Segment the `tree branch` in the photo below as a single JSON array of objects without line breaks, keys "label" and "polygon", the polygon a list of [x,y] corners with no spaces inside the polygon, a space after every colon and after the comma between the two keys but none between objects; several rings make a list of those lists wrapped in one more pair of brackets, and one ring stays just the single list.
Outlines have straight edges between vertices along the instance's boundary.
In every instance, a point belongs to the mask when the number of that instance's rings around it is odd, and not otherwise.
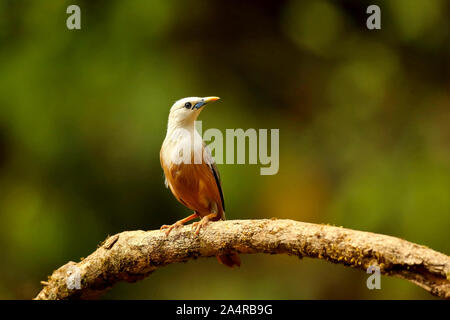
[{"label": "tree branch", "polygon": [[[235,251],[242,254],[253,253],[287,254],[302,257],[318,258],[356,268],[366,271],[368,267],[374,265],[379,267],[382,274],[399,277],[410,281],[423,288],[432,294],[444,298],[450,299],[450,257],[423,246],[394,237],[331,226],[306,223],[290,220],[265,219],[261,220],[233,220],[214,222],[202,229],[199,236],[195,236],[189,225],[173,231],[168,237],[161,231],[126,231],[110,237],[93,253],[78,263],[70,262],[59,268],[43,283],[44,287],[35,299],[87,299],[97,297],[119,281],[134,282],[144,278],[157,269],[169,264],[182,262],[200,257],[210,257],[220,253]],[[79,276],[82,286],[78,289],[68,285],[74,276]]]}]

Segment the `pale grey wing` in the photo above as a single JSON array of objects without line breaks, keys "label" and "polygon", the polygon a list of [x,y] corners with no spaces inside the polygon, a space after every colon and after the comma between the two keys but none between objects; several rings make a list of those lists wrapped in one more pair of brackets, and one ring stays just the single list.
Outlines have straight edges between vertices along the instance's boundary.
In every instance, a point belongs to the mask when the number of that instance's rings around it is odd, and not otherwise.
[{"label": "pale grey wing", "polygon": [[225,206],[222,188],[221,185],[220,175],[218,169],[209,149],[203,141],[203,143],[204,157],[203,155],[204,160],[208,165],[210,168],[213,175],[220,194],[220,195],[222,206],[223,211],[225,211]]}]

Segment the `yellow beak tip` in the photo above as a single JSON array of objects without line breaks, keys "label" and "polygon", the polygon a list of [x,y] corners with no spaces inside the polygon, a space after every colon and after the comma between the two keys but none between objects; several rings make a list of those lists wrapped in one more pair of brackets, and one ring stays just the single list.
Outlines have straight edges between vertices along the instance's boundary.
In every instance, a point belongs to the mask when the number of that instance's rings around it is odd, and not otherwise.
[{"label": "yellow beak tip", "polygon": [[214,102],[220,99],[219,97],[213,96],[211,97],[205,97],[204,100],[206,103],[213,102]]}]

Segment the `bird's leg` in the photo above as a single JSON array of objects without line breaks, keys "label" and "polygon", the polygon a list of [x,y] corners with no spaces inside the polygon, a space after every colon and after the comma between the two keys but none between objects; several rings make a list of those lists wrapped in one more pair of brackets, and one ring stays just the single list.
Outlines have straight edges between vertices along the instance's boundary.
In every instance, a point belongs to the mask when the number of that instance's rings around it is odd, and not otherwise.
[{"label": "bird's leg", "polygon": [[166,236],[174,229],[183,226],[183,224],[192,220],[198,217],[199,217],[197,213],[195,211],[195,213],[183,219],[182,219],[171,225],[165,225],[161,226],[160,230],[162,231],[164,229],[168,229],[166,232]]},{"label": "bird's leg", "polygon": [[196,228],[195,234],[198,235],[200,231],[200,229],[206,225],[210,220],[216,220],[218,213],[211,213],[205,216],[198,222],[193,223],[192,225],[193,229],[195,226]]}]

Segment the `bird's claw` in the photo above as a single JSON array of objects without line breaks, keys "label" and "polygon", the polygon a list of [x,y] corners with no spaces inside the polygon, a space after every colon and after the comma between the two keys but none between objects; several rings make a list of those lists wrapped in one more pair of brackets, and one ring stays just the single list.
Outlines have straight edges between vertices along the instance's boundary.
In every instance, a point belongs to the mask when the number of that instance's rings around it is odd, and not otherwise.
[{"label": "bird's claw", "polygon": [[[195,229],[199,229],[198,228],[197,226],[198,226],[200,222],[194,222],[193,224],[192,222],[191,229],[191,230]],[[194,233],[199,234],[197,232]]]},{"label": "bird's claw", "polygon": [[195,228],[195,235],[199,235],[200,229],[206,225],[208,224],[209,220],[207,217],[203,217],[199,222],[194,222],[192,225],[192,229]]},{"label": "bird's claw", "polygon": [[165,231],[166,236],[168,236],[170,232],[174,229],[180,228],[182,225],[181,223],[177,222],[171,225],[163,225],[160,227],[160,231],[164,231],[162,230],[167,229],[166,233]]}]

